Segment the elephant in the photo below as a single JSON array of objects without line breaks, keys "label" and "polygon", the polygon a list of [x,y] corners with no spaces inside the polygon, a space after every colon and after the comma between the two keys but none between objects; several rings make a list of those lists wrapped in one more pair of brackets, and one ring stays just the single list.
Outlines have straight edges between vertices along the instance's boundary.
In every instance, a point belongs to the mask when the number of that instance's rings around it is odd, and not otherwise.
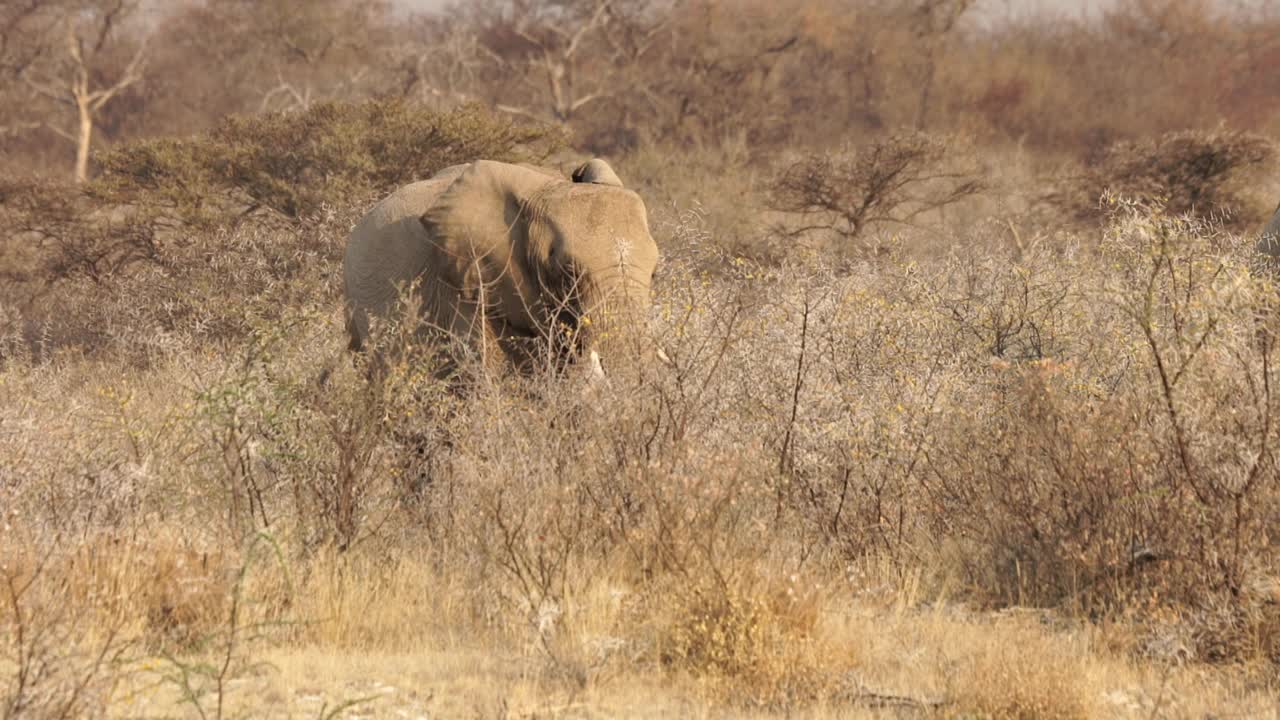
[{"label": "elephant", "polygon": [[437,333],[480,355],[486,365],[529,370],[549,363],[557,367],[584,360],[595,375],[603,375],[612,352],[621,355],[627,340],[637,339],[650,310],[652,277],[660,258],[658,248],[650,233],[645,204],[638,194],[626,188],[606,162],[597,158],[573,171],[573,182],[552,169],[484,160],[446,168],[428,179],[399,188],[368,211],[350,233],[343,262],[349,348],[358,352],[369,344],[371,318],[391,318],[404,298],[419,322],[417,335]]},{"label": "elephant", "polygon": [[1280,260],[1280,206],[1278,206],[1267,226],[1263,229],[1256,246],[1257,250],[1264,255],[1274,260]]},{"label": "elephant", "polygon": [[608,185],[619,187],[623,187],[622,182],[608,164],[603,159],[596,158],[591,160],[574,170],[570,177],[574,183],[588,183]]}]

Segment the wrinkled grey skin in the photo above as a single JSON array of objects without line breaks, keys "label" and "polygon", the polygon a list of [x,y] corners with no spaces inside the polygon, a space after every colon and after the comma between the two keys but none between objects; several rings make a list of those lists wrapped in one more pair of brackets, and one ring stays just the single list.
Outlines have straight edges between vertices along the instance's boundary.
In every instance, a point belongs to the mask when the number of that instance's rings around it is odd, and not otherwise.
[{"label": "wrinkled grey skin", "polygon": [[624,187],[604,161],[588,163],[579,183],[546,168],[481,161],[444,169],[429,179],[403,187],[372,208],[351,232],[343,265],[350,347],[357,351],[368,344],[371,319],[394,316],[405,287],[426,332],[439,332],[464,342],[487,363],[528,369],[549,361],[584,359],[599,372],[601,355],[606,367],[611,350],[636,333],[649,313],[651,277],[658,261],[658,250],[648,230],[646,207],[638,195]]},{"label": "wrinkled grey skin", "polygon": [[1263,231],[1256,245],[1257,250],[1273,260],[1280,260],[1280,206],[1278,206],[1270,221]]}]

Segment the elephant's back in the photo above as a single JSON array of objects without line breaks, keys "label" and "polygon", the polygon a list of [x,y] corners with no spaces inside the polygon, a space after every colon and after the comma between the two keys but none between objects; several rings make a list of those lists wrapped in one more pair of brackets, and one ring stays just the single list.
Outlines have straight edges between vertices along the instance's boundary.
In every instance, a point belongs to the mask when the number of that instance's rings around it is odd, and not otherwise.
[{"label": "elephant's back", "polygon": [[367,331],[367,314],[384,315],[397,298],[397,286],[410,284],[431,260],[432,247],[419,217],[431,208],[457,175],[445,175],[414,183],[400,188],[371,208],[352,230],[346,247],[344,261],[344,290],[355,323],[352,334],[363,337]]},{"label": "elephant's back", "polygon": [[431,208],[456,177],[453,172],[448,175],[435,177],[403,186],[393,192],[369,210],[353,230],[352,239],[362,238],[372,232],[376,232],[396,224],[407,218],[417,218]]},{"label": "elephant's back", "polygon": [[407,260],[410,256],[420,254],[427,239],[419,218],[430,209],[449,184],[449,180],[433,178],[408,185],[397,190],[369,210],[353,229],[347,244],[345,262],[348,282],[353,279],[352,274],[384,269],[388,260]]}]

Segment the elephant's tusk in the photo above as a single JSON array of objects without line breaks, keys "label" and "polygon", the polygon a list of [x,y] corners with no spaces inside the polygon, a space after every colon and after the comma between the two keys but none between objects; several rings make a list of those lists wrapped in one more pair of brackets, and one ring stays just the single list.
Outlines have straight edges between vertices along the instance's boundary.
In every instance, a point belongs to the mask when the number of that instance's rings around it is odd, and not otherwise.
[{"label": "elephant's tusk", "polygon": [[590,374],[593,379],[603,379],[605,374],[599,354],[596,350],[591,350],[589,355],[590,365]]},{"label": "elephant's tusk", "polygon": [[675,365],[674,363],[667,354],[661,347],[658,347],[656,351],[656,358],[664,364],[670,367]]}]

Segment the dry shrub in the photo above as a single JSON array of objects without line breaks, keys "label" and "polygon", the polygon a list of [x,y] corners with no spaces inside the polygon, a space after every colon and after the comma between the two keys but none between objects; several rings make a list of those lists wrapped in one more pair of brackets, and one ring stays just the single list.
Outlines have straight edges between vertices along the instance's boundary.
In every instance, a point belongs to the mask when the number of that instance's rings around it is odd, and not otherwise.
[{"label": "dry shrub", "polygon": [[0,583],[6,600],[0,613],[0,709],[6,718],[109,717],[126,705],[149,704],[172,689],[178,703],[202,717],[224,717],[223,708],[237,682],[264,669],[253,655],[267,637],[279,638],[293,601],[291,579],[275,540],[262,534],[225,546],[200,545],[167,526],[151,537],[101,530],[79,536],[55,535],[24,520],[8,525],[0,546],[5,561],[0,568]]},{"label": "dry shrub", "polygon": [[27,300],[15,291],[21,288],[72,278],[102,283],[140,261],[155,260],[159,253],[154,229],[127,211],[98,205],[70,186],[36,180],[7,177],[0,179],[0,219],[5,229],[5,241],[0,247],[0,274],[9,286],[2,299],[7,302]]},{"label": "dry shrub", "polygon": [[838,152],[809,154],[788,165],[774,180],[769,192],[770,208],[799,218],[776,225],[773,232],[792,239],[817,231],[829,232],[845,247],[861,239],[870,228],[883,225],[911,225],[926,215],[982,192],[985,187],[972,157],[966,157],[959,140],[916,133],[891,135],[887,138]]},{"label": "dry shrub", "polygon": [[326,206],[344,207],[427,177],[442,168],[480,158],[507,161],[541,159],[558,149],[564,137],[551,128],[515,125],[471,104],[446,112],[433,112],[401,102],[372,100],[361,103],[320,103],[302,112],[230,116],[211,132],[186,140],[166,139],[143,141],[116,149],[102,158],[102,174],[92,190],[95,196],[112,202],[142,205],[152,211],[191,224],[227,223],[262,207],[294,220],[313,215]]},{"label": "dry shrub", "polygon": [[[856,18],[830,2],[783,5],[691,3],[652,36],[628,37],[621,4],[599,40],[646,44],[652,61],[604,71],[648,74],[660,83],[622,83],[577,123],[626,137],[640,121],[702,146],[648,145],[618,165],[650,201],[664,257],[648,344],[664,345],[671,367],[610,358],[608,384],[584,386],[574,369],[513,377],[464,354],[450,382],[440,382],[434,349],[401,346],[412,327],[389,322],[383,365],[342,353],[338,263],[348,230],[368,197],[457,161],[531,158],[556,144],[558,132],[515,126],[469,107],[439,114],[388,101],[230,120],[194,139],[142,141],[103,158],[104,175],[86,194],[17,180],[0,185],[5,289],[0,300],[0,505],[12,514],[0,554],[24,564],[9,575],[8,627],[28,619],[47,629],[37,644],[3,634],[5,678],[27,658],[51,659],[39,685],[6,686],[5,703],[106,713],[121,644],[169,655],[168,676],[199,705],[231,688],[226,668],[253,669],[240,643],[296,618],[274,641],[368,651],[463,643],[518,654],[522,673],[579,690],[638,669],[691,679],[720,702],[791,711],[825,703],[899,702],[915,710],[1000,717],[1095,717],[1096,686],[1081,666],[1093,657],[1068,630],[1015,630],[984,620],[993,608],[1028,604],[1137,637],[1124,649],[1161,662],[1248,662],[1273,684],[1280,638],[1277,596],[1274,291],[1239,237],[1179,213],[1230,211],[1247,221],[1246,172],[1271,156],[1265,140],[1222,130],[1114,145],[1111,140],[1181,121],[1148,102],[1112,103],[1129,90],[1169,108],[1186,86],[1155,83],[1116,59],[1114,41],[1071,27],[1058,39],[1012,28],[988,42],[944,42],[930,12],[915,16],[904,2],[876,3]],[[994,223],[944,235],[918,255],[897,243],[835,257],[818,243],[761,240],[757,177],[786,137],[840,138],[848,121],[876,131],[974,121],[1046,153],[1110,146],[1059,205],[1091,220],[1104,188],[1164,200],[1164,206],[1108,203],[1105,236],[1006,239]],[[926,222],[983,189],[971,153],[939,136],[900,132],[857,149],[807,155],[777,176],[774,209],[850,245],[882,227]],[[973,627],[922,619],[919,602],[959,600],[977,609]],[[1060,60],[1074,56],[1115,74],[1083,94]],[[245,541],[275,536],[286,559],[257,574]],[[1012,38],[1026,41],[986,74],[984,49]],[[862,685],[883,666],[897,664],[908,688]],[[937,658],[928,695],[913,684],[922,656]],[[906,68],[883,62],[891,48],[924,48]],[[20,526],[37,540],[12,552],[9,528]],[[846,113],[810,109],[843,92]],[[848,610],[892,598],[858,623]]]},{"label": "dry shrub", "polygon": [[[1121,211],[1100,247],[1034,241],[1011,250],[986,227],[953,252],[917,259],[897,251],[837,268],[802,254],[775,268],[724,260],[697,219],[654,223],[669,251],[657,284],[651,343],[664,345],[671,367],[611,358],[609,383],[586,386],[575,371],[496,375],[477,358],[460,357],[456,383],[439,383],[427,349],[388,356],[378,383],[345,353],[332,282],[344,223],[337,217],[304,227],[192,235],[193,247],[222,247],[262,258],[221,278],[191,258],[186,283],[138,285],[137,318],[185,307],[187,285],[224,305],[189,312],[243,315],[214,335],[192,320],[173,324],[171,343],[152,344],[147,364],[135,363],[124,340],[141,335],[142,323],[94,356],[9,361],[0,371],[1,452],[0,502],[49,532],[140,532],[161,525],[231,553],[246,535],[266,529],[282,539],[306,599],[289,599],[268,579],[250,588],[266,618],[315,621],[291,634],[295,641],[399,648],[430,633],[396,629],[426,615],[440,632],[524,649],[549,675],[587,684],[637,665],[696,679],[748,703],[789,707],[837,699],[856,660],[822,639],[822,628],[844,597],[887,583],[921,582],[925,598],[946,589],[981,608],[1028,603],[1132,624],[1151,635],[1166,632],[1156,613],[1172,613],[1188,641],[1187,658],[1263,660],[1274,652],[1275,609],[1262,592],[1277,558],[1270,530],[1280,519],[1274,456],[1273,341],[1269,279],[1251,275],[1246,241],[1153,208],[1130,206]],[[1073,688],[996,654],[974,666],[1010,679],[970,703],[985,712],[1015,716]],[[152,634],[162,642],[185,644],[214,606],[157,592]],[[85,287],[66,307],[116,302]]]},{"label": "dry shrub", "polygon": [[157,536],[144,538],[103,531],[76,537],[29,525],[26,518],[13,513],[0,540],[0,554],[5,558],[0,574],[5,600],[0,616],[0,670],[5,678],[0,688],[0,706],[6,718],[104,717],[123,689],[147,673],[147,663],[138,663],[140,653],[187,653],[204,646],[225,627],[236,560],[220,549],[199,549],[165,527]]},{"label": "dry shrub", "polygon": [[[152,648],[190,649],[201,645],[223,624],[232,580],[231,565],[233,561],[223,548],[200,551],[175,544],[174,548],[159,546],[139,563],[143,566],[130,569],[144,583],[132,600],[143,603],[146,608],[146,625],[144,636]],[[140,554],[153,548],[128,548]]]},{"label": "dry shrub", "polygon": [[[958,558],[973,580],[1001,594],[1004,602],[1081,605],[1092,609],[1143,608],[1171,603],[1215,615],[1226,602],[1239,622],[1270,628],[1273,614],[1242,591],[1266,576],[1276,550],[1269,531],[1280,511],[1272,485],[1275,400],[1270,391],[1273,341],[1256,333],[1255,317],[1270,306],[1265,281],[1248,275],[1247,256],[1223,253],[1213,229],[1156,212],[1131,214],[1112,231],[1097,269],[1081,268],[1101,302],[1089,313],[1094,329],[1068,347],[1070,361],[1044,360],[1022,370],[1006,362],[994,362],[994,394],[959,407],[932,454],[930,490],[944,537],[967,539]],[[1230,655],[1256,656],[1256,642],[1235,643],[1205,634],[1192,655],[1223,658],[1222,645],[1234,645]]]},{"label": "dry shrub", "polygon": [[[1168,133],[1154,138],[1113,143],[1092,160],[1075,187],[1056,195],[1054,202],[1079,218],[1097,220],[1106,215],[1106,207],[1100,200],[1106,192],[1159,204],[1174,214],[1190,213],[1202,218],[1223,215],[1234,229],[1252,229],[1265,219],[1249,185],[1258,181],[1259,171],[1275,158],[1275,147],[1271,140],[1253,133],[1220,129],[1212,131],[1183,131]],[[1272,199],[1268,198],[1261,205],[1269,205]]]},{"label": "dry shrub", "polygon": [[[586,678],[628,657],[708,680],[733,697],[737,688],[752,687],[747,703],[784,704],[820,698],[830,677],[812,647],[818,600],[790,593],[774,574],[754,576],[771,551],[770,515],[777,509],[767,449],[737,444],[727,435],[706,436],[708,421],[721,414],[731,388],[719,374],[689,367],[691,377],[611,376],[611,386],[584,394],[572,381],[546,379],[533,398],[512,397],[512,389],[482,390],[454,430],[443,482],[432,487],[425,522],[438,543],[443,573],[460,573],[474,593],[471,622],[481,622],[500,636],[530,642],[556,667]],[[669,350],[676,362],[690,363],[698,352],[726,353],[724,344],[693,348],[677,341]],[[628,598],[623,605],[601,607],[601,586]],[[720,325],[721,340],[733,336],[735,325]],[[650,396],[637,396],[636,388],[648,386]],[[728,323],[724,317],[690,322]],[[689,342],[701,346],[708,338],[695,336]]]},{"label": "dry shrub", "polygon": [[0,590],[5,598],[0,610],[0,713],[6,718],[37,718],[104,717],[114,688],[127,668],[127,655],[131,646],[122,618],[84,613],[84,606],[67,602],[67,591],[79,585],[79,578],[62,568],[50,568],[52,554],[46,549],[13,543],[10,525],[0,570]]},{"label": "dry shrub", "polygon": [[[760,230],[764,222],[758,187],[761,170],[753,165],[751,149],[744,136],[740,134],[724,138],[719,142],[691,150],[667,143],[645,143],[619,158],[615,166],[624,182],[643,196],[658,232],[654,233],[665,254],[684,252],[686,243],[716,245],[731,253],[776,262],[782,255],[779,250],[762,241]],[[705,232],[700,236],[692,232],[668,230],[668,226],[687,225],[695,216]],[[668,238],[680,240],[680,245],[665,242]]]},{"label": "dry shrub", "polygon": [[794,575],[789,578],[744,578],[729,586],[713,582],[669,588],[669,596],[654,604],[651,620],[660,661],[670,670],[694,675],[735,703],[773,707],[794,707],[832,698],[841,687],[841,679],[849,664],[836,645],[819,634],[819,617],[824,600],[819,592],[801,582]]},{"label": "dry shrub", "polygon": [[341,287],[332,281],[339,271],[346,230],[356,217],[356,211],[327,208],[292,228],[271,228],[250,224],[231,230],[192,232],[180,242],[164,242],[149,262],[105,276],[100,283],[84,273],[58,279],[37,271],[9,287],[14,297],[9,302],[21,315],[6,323],[2,331],[22,347],[14,349],[41,357],[62,353],[127,357],[132,365],[143,366],[179,351],[193,351],[196,346],[239,341],[259,328],[279,324],[290,310],[317,315],[331,312]]}]

